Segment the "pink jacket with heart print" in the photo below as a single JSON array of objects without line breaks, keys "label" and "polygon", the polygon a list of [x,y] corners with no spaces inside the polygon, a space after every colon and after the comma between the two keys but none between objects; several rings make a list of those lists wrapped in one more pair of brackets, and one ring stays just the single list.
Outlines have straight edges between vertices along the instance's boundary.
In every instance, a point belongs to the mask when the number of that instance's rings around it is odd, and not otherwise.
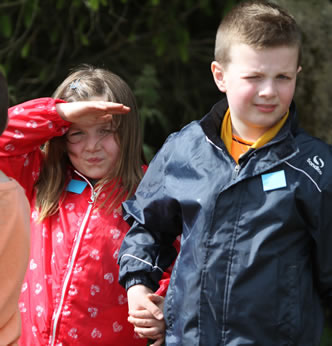
[{"label": "pink jacket with heart print", "polygon": [[73,179],[87,183],[82,193],[68,191],[62,196],[58,212],[40,223],[37,222],[38,212],[35,207],[35,195],[34,186],[43,163],[43,154],[39,147],[52,137],[64,135],[70,124],[57,115],[55,104],[62,101],[48,98],[40,98],[9,108],[9,126],[0,139],[0,167],[7,175],[16,179],[24,188],[31,205],[31,253],[27,272],[22,288],[19,306],[22,319],[22,335],[19,343],[24,346],[67,345],[119,345],[123,346],[146,345],[146,340],[140,339],[136,336],[131,325],[127,322],[128,310],[126,292],[118,283],[117,255],[123,238],[129,227],[122,217],[121,206],[110,214],[106,213],[105,208],[98,209],[108,192],[112,187],[112,182],[104,185],[98,194],[86,178],[68,166],[68,182]]}]

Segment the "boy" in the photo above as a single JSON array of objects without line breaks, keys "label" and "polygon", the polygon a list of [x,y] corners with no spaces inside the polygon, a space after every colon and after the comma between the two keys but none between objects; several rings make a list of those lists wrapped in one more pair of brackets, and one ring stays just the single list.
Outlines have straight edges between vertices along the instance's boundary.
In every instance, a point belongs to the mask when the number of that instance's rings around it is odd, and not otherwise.
[{"label": "boy", "polygon": [[[29,251],[30,219],[30,208],[22,187],[14,180],[10,179],[0,170],[0,345],[16,345],[21,332],[21,324],[20,313],[18,307],[18,300],[26,268],[28,263]],[[8,116],[8,97],[7,84],[2,74],[0,72],[0,133],[1,135],[7,126]]]},{"label": "boy", "polygon": [[219,27],[216,40],[215,59],[211,67],[216,86],[228,97],[215,105],[201,121],[191,123],[178,133],[171,135],[151,164],[137,191],[135,199],[124,204],[127,219],[133,224],[124,241],[119,255],[120,281],[127,289],[132,322],[138,331],[143,327],[136,311],[143,309],[146,299],[144,295],[155,288],[161,273],[174,258],[170,255],[172,240],[181,233],[181,249],[174,267],[164,306],[166,329],[166,345],[249,345],[272,346],[288,345],[319,346],[323,325],[322,300],[331,307],[332,289],[332,148],[298,128],[293,98],[297,74],[300,70],[300,57],[301,45],[300,30],[292,17],[276,5],[260,1],[242,2],[226,16]]}]

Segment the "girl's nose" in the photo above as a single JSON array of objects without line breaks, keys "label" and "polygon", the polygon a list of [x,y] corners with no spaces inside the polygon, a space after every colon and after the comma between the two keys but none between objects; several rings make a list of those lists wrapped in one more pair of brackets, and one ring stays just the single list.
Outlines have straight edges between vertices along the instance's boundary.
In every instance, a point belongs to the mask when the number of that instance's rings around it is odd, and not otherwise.
[{"label": "girl's nose", "polygon": [[85,142],[85,149],[89,151],[94,151],[98,148],[100,140],[100,138],[98,136],[94,135],[88,135]]}]

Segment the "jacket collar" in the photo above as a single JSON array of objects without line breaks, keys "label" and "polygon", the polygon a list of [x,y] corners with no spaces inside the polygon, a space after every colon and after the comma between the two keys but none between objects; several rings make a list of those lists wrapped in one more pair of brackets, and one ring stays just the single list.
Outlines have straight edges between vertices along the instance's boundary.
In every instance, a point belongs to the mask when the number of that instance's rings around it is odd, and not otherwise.
[{"label": "jacket collar", "polygon": [[[209,113],[204,116],[200,121],[200,124],[205,134],[208,138],[211,141],[217,146],[221,148],[226,148],[220,136],[220,131],[223,119],[226,112],[228,108],[227,98],[225,97],[220,101],[213,106]],[[284,125],[278,133],[267,145],[271,145],[282,140],[286,137],[291,133],[293,137],[298,129],[298,124],[295,104],[296,103],[292,102],[290,108],[290,113],[288,119]]]}]

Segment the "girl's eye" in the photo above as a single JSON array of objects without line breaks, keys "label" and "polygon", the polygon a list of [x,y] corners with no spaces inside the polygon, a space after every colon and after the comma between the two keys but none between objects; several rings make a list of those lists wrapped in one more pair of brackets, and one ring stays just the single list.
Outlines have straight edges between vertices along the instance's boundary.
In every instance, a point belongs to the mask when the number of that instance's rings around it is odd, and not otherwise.
[{"label": "girl's eye", "polygon": [[70,136],[78,136],[82,134],[82,132],[78,131],[77,132],[73,132],[68,135]]},{"label": "girl's eye", "polygon": [[69,132],[66,137],[69,142],[73,144],[79,143],[83,138],[84,137],[84,133],[80,131],[72,131],[74,132]]},{"label": "girl's eye", "polygon": [[104,129],[100,129],[99,132],[99,133],[104,136],[107,135],[111,134],[113,133],[112,129],[106,128],[102,128]]}]

